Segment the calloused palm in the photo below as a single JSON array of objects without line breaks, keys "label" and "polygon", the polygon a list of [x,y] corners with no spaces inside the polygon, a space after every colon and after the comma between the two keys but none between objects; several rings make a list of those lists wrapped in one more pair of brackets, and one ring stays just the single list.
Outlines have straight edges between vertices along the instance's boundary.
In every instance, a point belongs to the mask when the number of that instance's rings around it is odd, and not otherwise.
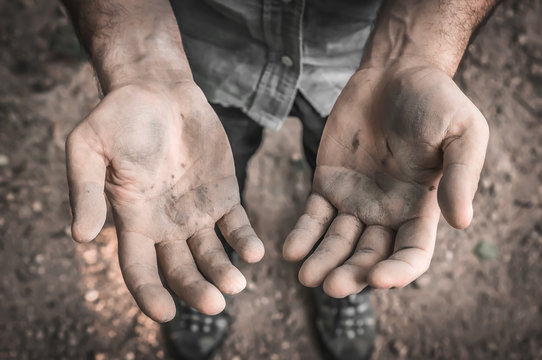
[{"label": "calloused palm", "polygon": [[231,294],[241,291],[246,285],[245,277],[231,263],[214,230],[216,224],[234,249],[248,262],[258,261],[263,255],[263,245],[255,234],[241,205],[230,146],[220,122],[199,88],[192,82],[173,83],[166,88],[149,84],[124,86],[108,94],[93,112],[74,129],[67,141],[67,161],[70,196],[74,218],[72,226],[73,238],[79,241],[90,241],[98,234],[105,220],[106,212],[104,189],[112,207],[119,240],[119,260],[126,284],[142,311],[156,321],[168,321],[175,315],[175,306],[169,293],[163,286],[159,276],[158,265],[169,287],[190,305],[203,313],[216,314],[224,308],[225,302],[221,292]]},{"label": "calloused palm", "polygon": [[303,214],[286,240],[284,247],[285,259],[299,261],[309,254],[320,238],[326,234],[313,253],[306,259],[299,273],[299,280],[306,286],[314,287],[323,283],[324,289],[330,296],[341,297],[358,292],[368,284],[378,288],[402,287],[414,280],[427,270],[433,253],[438,222],[441,209],[448,223],[457,228],[466,228],[472,219],[472,203],[483,164],[488,140],[488,126],[482,114],[444,72],[429,66],[384,69],[370,68],[359,70],[351,79],[337,100],[326,125],[319,150],[312,191]]}]

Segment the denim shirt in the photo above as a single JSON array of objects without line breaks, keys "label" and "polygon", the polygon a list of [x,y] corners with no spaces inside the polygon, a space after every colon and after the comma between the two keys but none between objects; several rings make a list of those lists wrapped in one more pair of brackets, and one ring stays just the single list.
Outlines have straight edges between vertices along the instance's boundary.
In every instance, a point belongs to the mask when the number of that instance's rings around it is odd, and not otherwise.
[{"label": "denim shirt", "polygon": [[382,0],[170,0],[178,22],[184,46],[196,83],[200,86],[210,102],[226,106],[239,108],[256,122],[277,131],[289,113],[297,92],[301,93],[322,116],[327,116],[341,91],[350,77],[359,66],[364,46],[370,34]]}]

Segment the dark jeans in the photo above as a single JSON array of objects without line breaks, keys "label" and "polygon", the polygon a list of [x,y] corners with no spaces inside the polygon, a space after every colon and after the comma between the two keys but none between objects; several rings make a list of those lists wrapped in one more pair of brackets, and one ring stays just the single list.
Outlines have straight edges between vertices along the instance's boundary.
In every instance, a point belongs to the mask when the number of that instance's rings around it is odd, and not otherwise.
[{"label": "dark jeans", "polygon": [[[232,150],[235,164],[236,174],[241,194],[243,194],[247,173],[247,165],[250,159],[258,149],[261,143],[263,136],[263,127],[252,120],[239,109],[212,104],[227,134]],[[327,117],[320,116],[316,111],[299,92],[295,99],[290,115],[298,117],[301,121],[303,126],[303,147],[306,158],[314,173],[317,152],[323,130]]]}]

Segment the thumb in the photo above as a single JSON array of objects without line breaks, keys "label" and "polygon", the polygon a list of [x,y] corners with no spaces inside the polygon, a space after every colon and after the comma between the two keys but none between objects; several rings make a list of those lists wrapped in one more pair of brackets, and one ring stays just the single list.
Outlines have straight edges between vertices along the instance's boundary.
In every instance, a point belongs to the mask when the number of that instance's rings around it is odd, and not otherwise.
[{"label": "thumb", "polygon": [[92,240],[97,236],[104,224],[106,217],[107,209],[104,194],[104,183],[106,168],[100,140],[86,121],[75,128],[68,137],[66,143],[66,158],[70,203],[73,216],[72,225],[72,237],[79,242],[87,242]]},{"label": "thumb", "polygon": [[438,202],[444,217],[451,226],[460,229],[464,229],[470,224],[473,214],[472,202],[476,192],[485,157],[489,135],[488,125],[484,117],[474,105],[470,104],[470,113],[452,125],[443,144],[443,173],[438,190]]}]

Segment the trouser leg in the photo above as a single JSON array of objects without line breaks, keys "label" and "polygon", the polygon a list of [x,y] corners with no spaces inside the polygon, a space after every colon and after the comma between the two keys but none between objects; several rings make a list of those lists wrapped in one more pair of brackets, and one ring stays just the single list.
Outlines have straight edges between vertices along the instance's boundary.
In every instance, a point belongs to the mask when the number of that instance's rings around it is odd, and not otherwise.
[{"label": "trouser leg", "polygon": [[298,117],[301,121],[303,125],[303,132],[302,137],[304,154],[313,172],[315,171],[317,153],[323,130],[328,116],[321,116],[305,98],[302,94],[298,92],[292,108],[291,115]]},{"label": "trouser leg", "polygon": [[243,194],[247,173],[247,166],[250,159],[258,149],[261,143],[263,135],[263,127],[252,120],[239,109],[231,107],[226,107],[216,104],[211,104],[217,114],[226,132],[232,151],[234,159],[236,175],[241,195]]}]

